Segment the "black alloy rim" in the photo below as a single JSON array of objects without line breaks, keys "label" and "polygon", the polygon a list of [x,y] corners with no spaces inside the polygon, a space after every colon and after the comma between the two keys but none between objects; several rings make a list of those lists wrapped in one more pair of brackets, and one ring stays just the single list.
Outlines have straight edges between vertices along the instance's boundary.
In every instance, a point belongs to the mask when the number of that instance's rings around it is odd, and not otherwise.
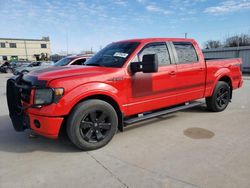
[{"label": "black alloy rim", "polygon": [[220,108],[224,108],[228,103],[229,97],[229,92],[228,90],[224,88],[220,88],[217,94],[216,101],[218,105]]},{"label": "black alloy rim", "polygon": [[80,128],[80,133],[83,139],[88,142],[93,143],[99,142],[106,138],[109,133],[111,129],[111,124],[110,117],[108,114],[101,110],[93,110],[93,111],[86,113],[82,120],[81,119]]}]

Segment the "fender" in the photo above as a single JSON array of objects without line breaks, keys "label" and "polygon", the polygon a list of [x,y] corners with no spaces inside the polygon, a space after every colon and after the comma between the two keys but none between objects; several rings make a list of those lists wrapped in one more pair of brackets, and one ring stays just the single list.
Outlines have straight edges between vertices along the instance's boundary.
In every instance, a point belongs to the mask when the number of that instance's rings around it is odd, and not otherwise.
[{"label": "fender", "polygon": [[[72,91],[68,93],[67,98],[69,100],[70,108],[66,113],[67,115],[75,105],[86,98],[87,98],[94,95],[104,95],[109,97],[113,99],[118,105],[121,111],[123,111],[125,110],[121,102],[125,102],[126,98],[123,98],[121,94],[123,93],[113,86],[106,83],[100,83],[102,82],[97,83],[95,82],[91,82],[93,83],[88,83],[80,86],[76,88]],[[81,91],[79,90],[85,91],[79,95],[79,91]],[[120,96],[119,98],[117,97]],[[72,100],[69,99],[71,98]]]},{"label": "fender", "polygon": [[213,77],[215,81],[214,82],[209,93],[209,96],[212,96],[214,90],[218,82],[221,78],[225,76],[229,78],[232,84],[231,72],[230,69],[226,68],[222,68],[220,69],[213,74]]},{"label": "fender", "polygon": [[[32,114],[38,114],[44,116],[51,116],[53,117],[64,116],[68,115],[74,106],[81,101],[88,97],[95,95],[104,95],[109,97],[113,99],[118,105],[121,111],[125,111],[126,110],[123,106],[121,102],[126,100],[118,89],[109,84],[98,82],[90,82],[92,83],[87,83],[79,86],[75,88],[63,96],[57,104],[52,104],[47,106],[43,106],[41,109],[33,108],[28,109],[28,112]],[[118,96],[120,96],[119,98],[118,100]]]}]

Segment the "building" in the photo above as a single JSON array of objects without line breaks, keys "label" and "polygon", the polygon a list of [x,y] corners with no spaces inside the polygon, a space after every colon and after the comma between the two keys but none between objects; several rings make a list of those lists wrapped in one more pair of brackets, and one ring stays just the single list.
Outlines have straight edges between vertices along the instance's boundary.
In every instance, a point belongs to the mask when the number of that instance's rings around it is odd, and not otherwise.
[{"label": "building", "polygon": [[208,49],[204,49],[203,52],[205,56],[205,58],[241,58],[243,63],[242,68],[242,72],[245,73],[250,73],[250,46],[241,46],[237,47],[220,48]]},{"label": "building", "polygon": [[26,60],[31,61],[42,60],[46,60],[50,58],[51,52],[51,48],[50,41],[49,37],[44,37],[41,39],[26,39],[6,38],[0,38],[0,63],[1,61]]}]

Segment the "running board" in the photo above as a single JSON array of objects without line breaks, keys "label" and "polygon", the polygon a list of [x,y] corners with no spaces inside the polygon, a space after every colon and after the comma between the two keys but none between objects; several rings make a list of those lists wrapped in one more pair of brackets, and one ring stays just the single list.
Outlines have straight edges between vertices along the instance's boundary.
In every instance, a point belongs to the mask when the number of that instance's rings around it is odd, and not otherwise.
[{"label": "running board", "polygon": [[205,103],[201,102],[193,101],[195,102],[191,102],[187,104],[180,106],[174,107],[167,109],[155,112],[149,113],[151,114],[146,114],[142,116],[138,117],[131,118],[126,120],[124,120],[124,126],[125,126],[136,123],[142,121],[152,118],[164,115],[178,111],[190,108],[197,106],[203,105]]}]

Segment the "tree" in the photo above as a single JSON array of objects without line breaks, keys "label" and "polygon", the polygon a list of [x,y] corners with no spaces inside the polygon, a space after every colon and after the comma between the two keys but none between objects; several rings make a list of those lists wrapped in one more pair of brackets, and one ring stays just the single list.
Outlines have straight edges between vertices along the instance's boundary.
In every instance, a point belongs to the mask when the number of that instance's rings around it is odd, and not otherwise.
[{"label": "tree", "polygon": [[228,47],[233,47],[246,46],[250,46],[250,34],[239,34],[229,37],[227,37],[224,42],[222,42],[218,40],[210,40],[206,42],[205,43],[204,45],[206,49],[209,49],[223,47],[227,48]]},{"label": "tree", "polygon": [[227,38],[225,42],[225,47],[231,47],[246,46],[250,46],[250,35],[244,34],[240,34],[242,35],[237,35]]},{"label": "tree", "polygon": [[222,46],[221,42],[218,40],[210,40],[205,43],[205,48],[208,49],[214,48],[218,48]]}]

